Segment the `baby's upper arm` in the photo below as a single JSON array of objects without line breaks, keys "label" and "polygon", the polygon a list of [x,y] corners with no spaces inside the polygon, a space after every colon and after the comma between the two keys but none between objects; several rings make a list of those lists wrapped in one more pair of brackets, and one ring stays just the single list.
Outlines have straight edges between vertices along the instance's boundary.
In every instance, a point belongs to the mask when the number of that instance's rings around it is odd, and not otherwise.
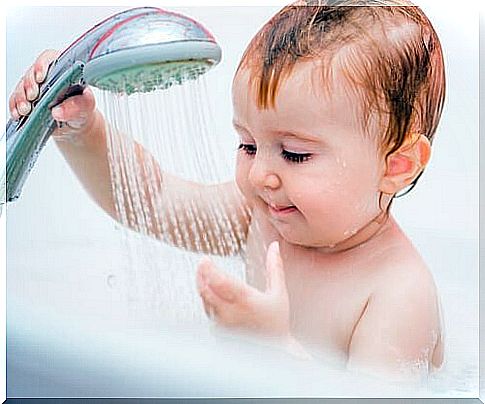
[{"label": "baby's upper arm", "polygon": [[379,287],[371,296],[365,309],[353,332],[349,348],[349,366],[361,366],[375,370],[410,373],[422,370],[428,371],[438,339],[441,334],[439,307],[434,282],[427,269],[422,269],[415,270],[397,269]]}]

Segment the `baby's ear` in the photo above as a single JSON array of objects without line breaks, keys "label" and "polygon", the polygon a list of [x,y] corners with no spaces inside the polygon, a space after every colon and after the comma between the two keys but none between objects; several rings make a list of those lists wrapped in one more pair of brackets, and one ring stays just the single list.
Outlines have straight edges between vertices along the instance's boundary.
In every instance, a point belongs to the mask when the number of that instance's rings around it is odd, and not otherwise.
[{"label": "baby's ear", "polygon": [[386,170],[384,175],[381,180],[380,187],[380,191],[387,194],[394,195],[412,183],[425,167],[429,160],[431,151],[430,142],[426,136],[418,134],[410,137],[399,149],[387,157],[386,164]]}]

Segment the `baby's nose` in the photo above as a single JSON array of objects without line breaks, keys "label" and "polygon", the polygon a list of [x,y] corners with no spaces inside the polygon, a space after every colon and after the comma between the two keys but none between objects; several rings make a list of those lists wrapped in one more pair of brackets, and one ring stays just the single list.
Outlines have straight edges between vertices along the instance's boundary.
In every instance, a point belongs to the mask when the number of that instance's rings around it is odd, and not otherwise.
[{"label": "baby's nose", "polygon": [[277,173],[272,169],[270,164],[262,159],[258,159],[258,157],[256,157],[252,165],[251,169],[249,173],[249,180],[252,185],[256,188],[262,188],[260,189],[268,188],[275,189],[281,187],[281,180]]}]

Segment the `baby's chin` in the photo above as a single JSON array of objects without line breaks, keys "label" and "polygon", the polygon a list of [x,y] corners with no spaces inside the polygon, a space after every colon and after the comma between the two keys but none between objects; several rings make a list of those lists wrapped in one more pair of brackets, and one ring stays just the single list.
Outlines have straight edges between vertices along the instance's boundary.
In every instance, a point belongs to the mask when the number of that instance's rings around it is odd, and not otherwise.
[{"label": "baby's chin", "polygon": [[289,244],[296,247],[307,249],[316,249],[329,252],[333,252],[336,248],[338,242],[324,240],[315,238],[313,239],[309,237],[309,232],[307,231],[301,234],[293,227],[289,226],[285,226],[282,228],[277,228],[280,226],[275,226],[276,230],[284,241]]},{"label": "baby's chin", "polygon": [[283,215],[279,217],[268,214],[268,206],[261,202],[258,206],[269,220],[275,230],[285,242],[295,247],[310,249],[317,249],[325,253],[330,253],[338,251],[338,244],[346,239],[345,235],[328,234],[324,234],[313,226],[309,225],[305,216],[295,205],[295,212],[290,213],[289,216]]}]

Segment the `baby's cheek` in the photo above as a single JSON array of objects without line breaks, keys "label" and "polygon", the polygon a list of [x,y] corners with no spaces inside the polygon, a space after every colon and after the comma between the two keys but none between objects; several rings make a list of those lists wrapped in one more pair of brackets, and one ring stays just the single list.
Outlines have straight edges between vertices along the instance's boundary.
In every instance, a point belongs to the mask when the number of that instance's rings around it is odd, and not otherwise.
[{"label": "baby's cheek", "polygon": [[313,178],[311,182],[307,179],[300,180],[299,187],[300,192],[294,193],[292,201],[300,210],[303,213],[307,220],[315,224],[321,222],[328,223],[339,209],[341,197],[334,181],[319,177],[321,178]]},{"label": "baby's cheek", "polygon": [[371,211],[374,204],[373,198],[368,194],[363,193],[362,189],[359,185],[348,181],[341,176],[339,179],[327,180],[327,184],[319,189],[315,185],[308,190],[313,190],[307,194],[305,204],[308,218],[317,229],[324,230],[328,237],[337,240],[341,238],[345,238],[349,234],[356,231],[368,221],[372,219],[372,215]]},{"label": "baby's cheek", "polygon": [[348,236],[353,234],[366,225],[378,215],[378,194],[372,185],[373,184],[366,184],[365,178],[359,183],[354,183],[350,184],[348,190],[342,193],[342,195],[339,216],[343,216],[342,221],[343,225],[342,230],[344,236]]}]

